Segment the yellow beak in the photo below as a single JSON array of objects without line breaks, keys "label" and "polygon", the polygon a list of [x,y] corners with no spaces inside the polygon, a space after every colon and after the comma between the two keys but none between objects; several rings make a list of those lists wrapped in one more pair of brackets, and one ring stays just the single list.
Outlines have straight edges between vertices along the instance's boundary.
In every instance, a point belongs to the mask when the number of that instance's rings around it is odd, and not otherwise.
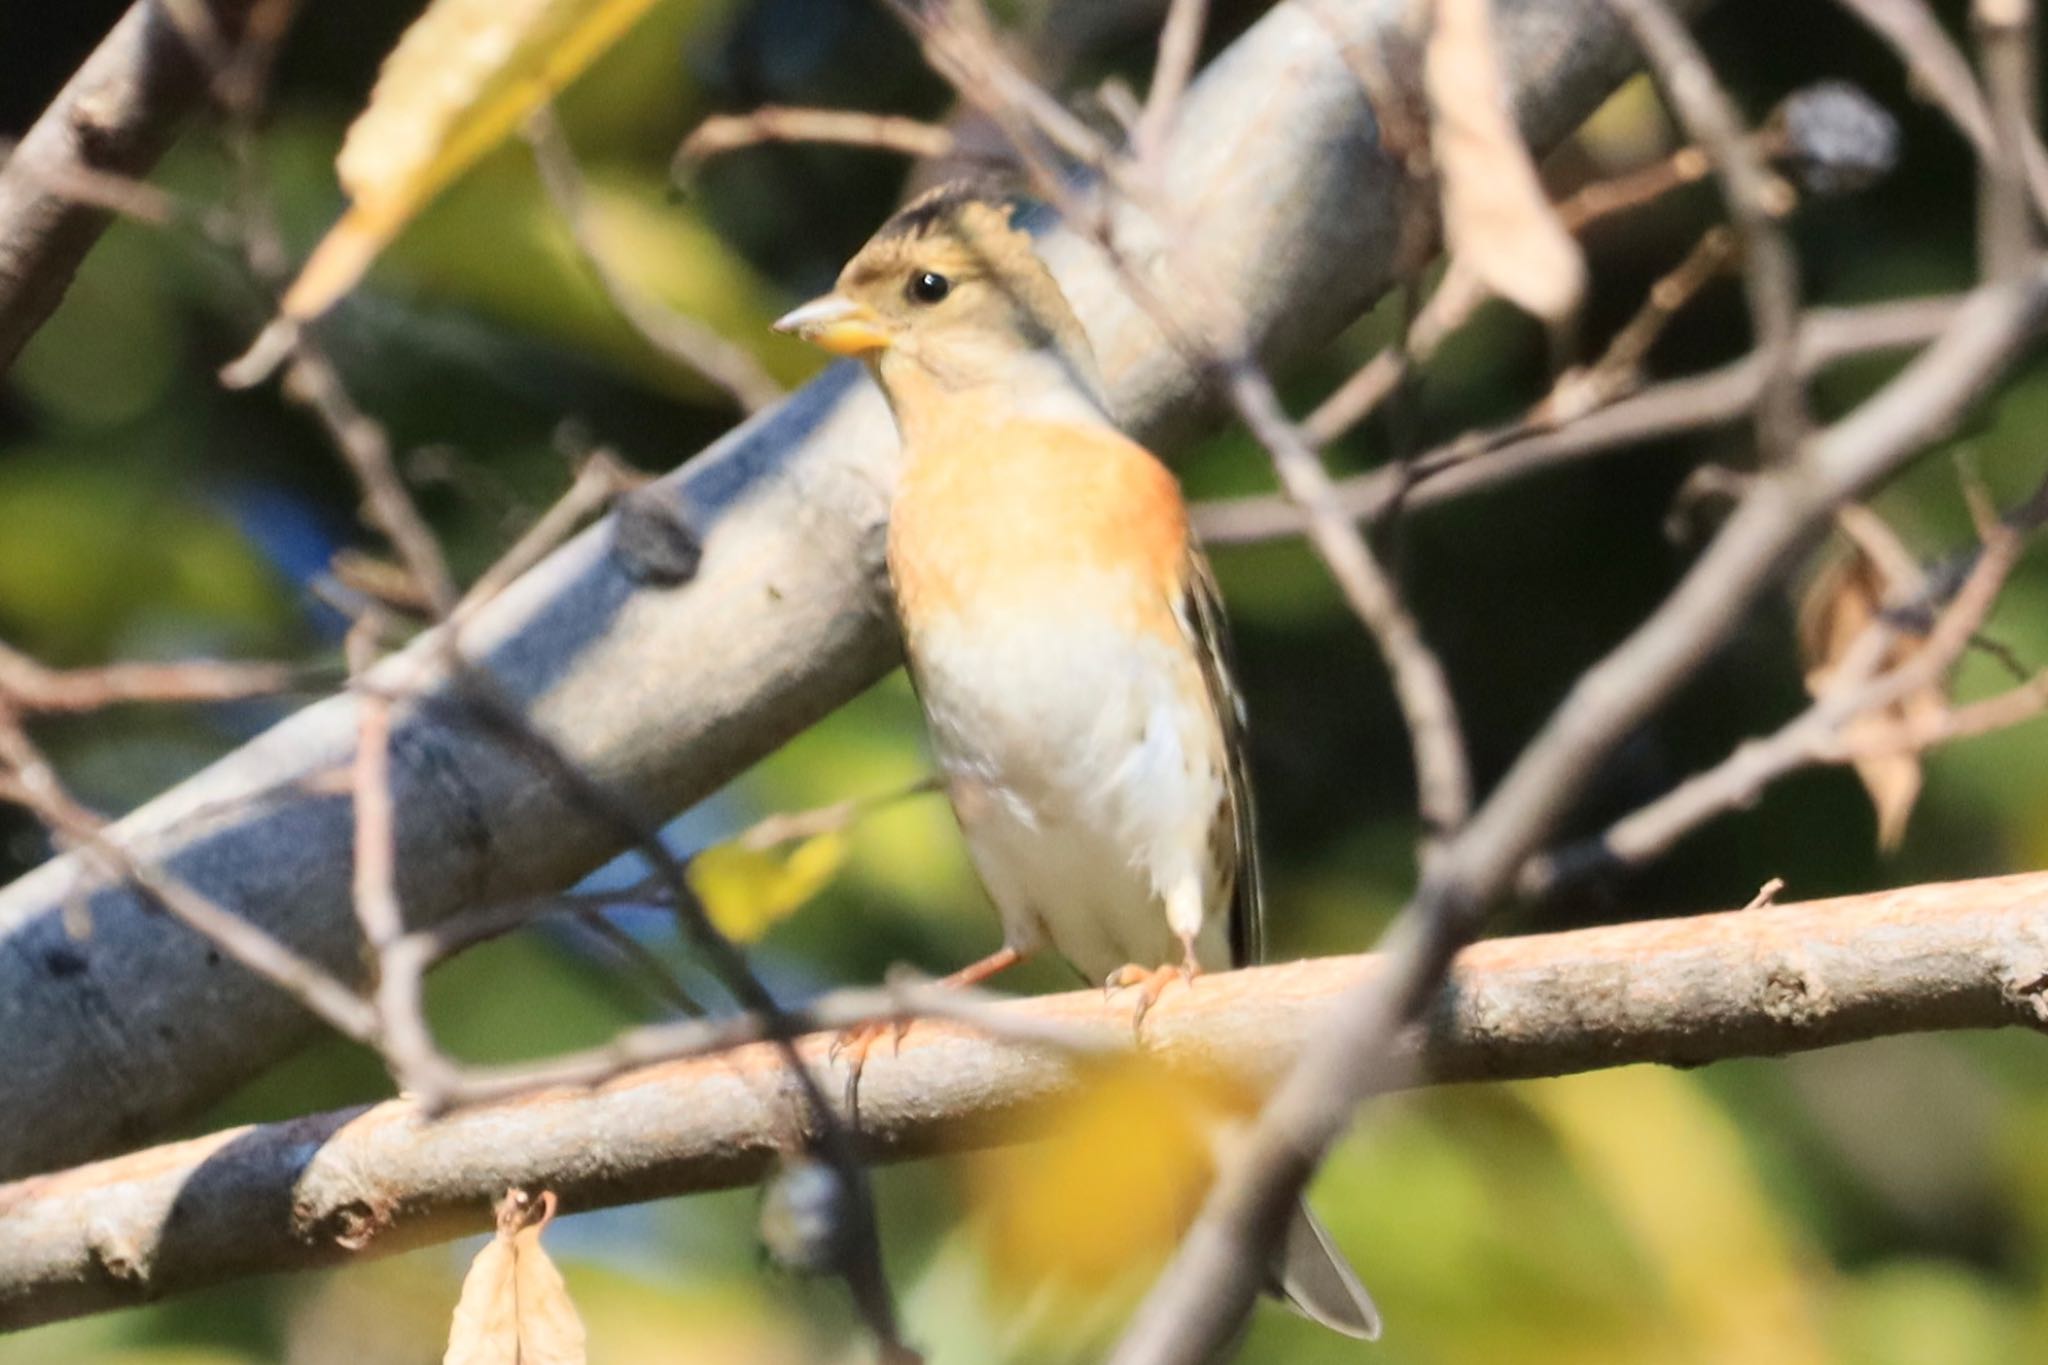
[{"label": "yellow beak", "polygon": [[828,294],[792,310],[772,324],[775,331],[794,334],[825,350],[842,356],[859,357],[887,348],[891,339],[881,320],[865,305],[837,294]]}]

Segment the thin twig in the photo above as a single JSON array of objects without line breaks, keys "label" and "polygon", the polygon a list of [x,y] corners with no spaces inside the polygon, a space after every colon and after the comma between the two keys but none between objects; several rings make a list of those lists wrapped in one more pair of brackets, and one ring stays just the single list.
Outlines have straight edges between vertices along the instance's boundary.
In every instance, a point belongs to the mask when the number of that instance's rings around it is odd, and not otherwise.
[{"label": "thin twig", "polygon": [[458,622],[468,618],[570,536],[584,521],[604,508],[616,497],[641,485],[646,479],[607,449],[591,449],[580,462],[569,488],[473,582],[451,615]]},{"label": "thin twig", "polygon": [[6,792],[21,803],[64,843],[78,850],[105,875],[132,884],[161,909],[235,961],[298,1001],[311,1013],[356,1042],[374,1044],[378,1032],[375,1012],[359,995],[319,965],[297,953],[253,923],[232,912],[107,835],[102,820],[73,797],[4,703],[0,703],[0,772],[12,773]]},{"label": "thin twig", "polygon": [[1613,8],[1634,35],[1682,126],[1714,165],[1734,227],[1742,238],[1746,268],[1744,279],[1758,353],[1766,370],[1756,405],[1756,431],[1760,458],[1768,465],[1793,460],[1808,427],[1803,385],[1795,363],[1800,299],[1798,264],[1778,220],[1793,204],[1791,192],[1770,170],[1685,24],[1660,0],[1609,0]]},{"label": "thin twig", "polygon": [[[1586,415],[1558,430],[1535,429],[1527,418],[1491,432],[1468,433],[1410,459],[1406,475],[1383,467],[1339,481],[1339,503],[1349,515],[1370,523],[1386,515],[1398,503],[1409,510],[1436,505],[1584,457],[1738,420],[1750,411],[1763,382],[1764,367],[1754,353],[1711,372],[1662,383]],[[1802,320],[1797,366],[1809,376],[1844,358],[1920,347],[1938,336],[1952,319],[1960,299],[1943,296],[1853,307],[1810,310]],[[1305,515],[1283,496],[1255,495],[1197,504],[1196,526],[1209,544],[1253,543],[1302,533]]]},{"label": "thin twig", "polygon": [[325,670],[281,664],[218,661],[122,662],[90,668],[53,669],[0,642],[0,697],[22,714],[79,713],[117,705],[143,703],[219,703],[263,697],[318,684]]},{"label": "thin twig", "polygon": [[[1992,112],[1968,61],[1925,0],[1835,0],[1890,45],[1911,73],[1914,89],[1934,103],[1968,141],[1980,163],[1998,160],[2000,150]],[[2030,130],[2019,147],[2025,178],[2036,213],[2048,216],[2048,160],[2036,131]]]},{"label": "thin twig", "polygon": [[638,977],[649,994],[674,1011],[692,1017],[702,1017],[708,1012],[682,984],[677,975],[656,953],[610,919],[599,909],[587,909],[578,912],[572,922],[604,946]]},{"label": "thin twig", "polygon": [[744,411],[754,413],[783,398],[784,389],[746,349],[731,342],[704,323],[653,298],[619,272],[598,233],[590,208],[585,180],[552,106],[544,105],[529,118],[523,130],[545,190],[581,254],[614,306],[635,331],[663,356],[716,385]]},{"label": "thin twig", "polygon": [[[1318,446],[1330,443],[1359,424],[1387,398],[1414,367],[1431,359],[1443,342],[1465,324],[1493,295],[1476,276],[1452,259],[1434,293],[1399,346],[1384,347],[1332,393],[1302,421],[1303,432]],[[1708,176],[1713,164],[1701,149],[1688,145],[1645,167],[1583,186],[1555,206],[1559,219],[1576,234],[1610,217],[1634,210]]]},{"label": "thin twig", "polygon": [[[454,1067],[435,1045],[424,1014],[422,976],[428,961],[411,952],[397,886],[395,817],[390,762],[392,698],[369,687],[359,687],[358,734],[352,786],[355,829],[352,899],[373,969],[373,999],[379,1026],[378,1048],[401,1089],[432,1097],[447,1089]],[[374,633],[360,625],[350,635],[351,670],[360,682],[374,655]]]},{"label": "thin twig", "polygon": [[802,142],[871,148],[920,160],[934,160],[954,154],[958,143],[951,131],[943,126],[905,117],[852,110],[767,105],[743,114],[716,115],[705,119],[682,141],[674,160],[678,177],[716,156],[760,144]]},{"label": "thin twig", "polygon": [[732,838],[731,843],[752,850],[762,850],[840,830],[878,810],[902,801],[941,790],[941,779],[927,776],[895,789],[871,796],[854,798],[802,811],[770,814]]},{"label": "thin twig", "polygon": [[355,403],[332,360],[310,334],[301,329],[292,336],[283,391],[314,414],[364,490],[368,516],[401,556],[407,571],[436,616],[447,616],[459,597],[441,547],[398,475],[388,434]]},{"label": "thin twig", "polygon": [[[1770,735],[1741,744],[1723,760],[1621,820],[1596,839],[1530,861],[1517,876],[1521,894],[1532,897],[1549,894],[1561,883],[1605,867],[1638,866],[1664,853],[1692,830],[1720,815],[1750,805],[1765,788],[1790,773],[1811,765],[1850,762],[1870,751],[1849,741],[1848,728],[1858,717],[1874,714],[1940,682],[1973,642],[2024,547],[2024,535],[2001,524],[1995,528],[1965,582],[1920,645],[1893,668],[1881,668],[1898,632],[1882,615],[1865,629],[1843,654],[1834,683],[1795,718]],[[1954,736],[1938,732],[1928,746]]]},{"label": "thin twig", "polygon": [[1972,7],[1972,24],[1977,36],[1992,125],[1992,154],[1978,158],[1979,197],[1978,206],[1979,269],[1985,277],[2011,278],[2026,271],[2038,243],[2037,224],[2026,185],[2023,150],[2037,125],[2038,101],[2033,0],[1976,0]]},{"label": "thin twig", "polygon": [[1146,99],[1132,135],[1132,151],[1137,161],[1157,175],[1171,124],[1196,63],[1207,18],[1208,0],[1171,0],[1160,32],[1157,57]]},{"label": "thin twig", "polygon": [[[485,677],[455,654],[451,635],[443,657],[454,678],[461,719],[495,735],[585,813],[605,823],[646,861],[694,944],[767,1041],[775,1046],[811,1120],[811,1136],[821,1156],[841,1177],[851,1202],[849,1234],[859,1250],[841,1267],[857,1303],[885,1351],[905,1358],[884,1268],[871,1191],[850,1132],[793,1045],[801,1028],[755,973],[742,951],[715,925],[689,885],[683,866],[662,841],[657,829],[567,756]],[[553,1063],[516,1069],[525,1075],[500,1077],[498,1083],[529,1089],[549,1083]],[[487,1082],[470,1075],[457,1078],[438,1099],[445,1104]]]}]

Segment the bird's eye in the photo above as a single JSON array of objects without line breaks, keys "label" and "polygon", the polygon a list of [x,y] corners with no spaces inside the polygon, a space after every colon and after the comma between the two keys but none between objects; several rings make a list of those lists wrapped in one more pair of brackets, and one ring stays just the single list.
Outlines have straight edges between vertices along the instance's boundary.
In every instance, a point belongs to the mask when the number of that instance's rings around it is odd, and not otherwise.
[{"label": "bird's eye", "polygon": [[936,304],[947,296],[952,286],[950,280],[943,275],[929,271],[921,271],[911,275],[905,292],[912,301],[922,304]]}]

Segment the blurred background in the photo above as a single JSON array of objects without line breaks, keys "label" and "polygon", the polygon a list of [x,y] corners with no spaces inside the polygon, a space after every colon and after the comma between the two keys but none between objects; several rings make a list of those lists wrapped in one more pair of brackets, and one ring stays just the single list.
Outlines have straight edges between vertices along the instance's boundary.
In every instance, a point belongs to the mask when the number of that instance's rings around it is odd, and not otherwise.
[{"label": "blurred background", "polygon": [[[1913,1037],[1793,1059],[1446,1090],[1378,1102],[1320,1178],[1315,1201],[1387,1312],[1387,1340],[1363,1350],[1263,1308],[1242,1358],[1285,1362],[1730,1361],[1924,1365],[2042,1358],[2048,1326],[2048,1078],[2039,1038]],[[343,620],[311,592],[338,550],[382,551],[356,518],[356,489],[312,423],[269,388],[229,394],[214,379],[267,314],[232,262],[193,233],[122,224],[105,235],[56,316],[0,385],[0,638],[53,664],[197,656],[337,662]],[[574,452],[598,441],[649,473],[672,468],[735,420],[728,400],[666,361],[619,318],[543,195],[516,138],[444,195],[386,255],[326,334],[358,398],[387,425],[459,572],[473,576],[568,483]],[[677,141],[704,115],[776,101],[943,116],[947,93],[894,24],[867,0],[665,0],[560,103],[608,255],[639,289],[707,321],[793,385],[820,363],[765,322],[823,285],[901,195],[905,164],[868,150],[763,147],[716,160],[678,190],[668,172]],[[1576,675],[1661,599],[1698,544],[1664,528],[1674,491],[1697,463],[1746,457],[1741,432],[1637,448],[1407,519],[1393,542],[1425,627],[1447,662],[1483,774],[1498,775]],[[1365,948],[1410,887],[1415,830],[1405,741],[1372,647],[1306,549],[1292,543],[1217,552],[1251,710],[1277,958]],[[2040,866],[2048,852],[2048,726],[1939,753],[1903,847],[1880,858],[1868,798],[1845,771],[1800,775],[1648,868],[1503,917],[1504,932],[1740,906],[1772,876],[1794,899]],[[1971,160],[1955,135],[1914,103],[1892,56],[1828,5],[1725,0],[1700,28],[1719,69],[1754,118],[1814,79],[1854,80],[1902,120],[1901,165],[1874,189],[1805,207],[1794,225],[1814,303],[1956,290],[1971,283]],[[853,1320],[841,1290],[766,1268],[757,1249],[758,1195],[738,1193],[565,1218],[548,1234],[602,1361],[793,1362],[844,1359]],[[247,1284],[0,1340],[0,1362],[438,1361],[470,1242],[342,1271]],[[877,1172],[890,1267],[913,1337],[937,1362],[1090,1360],[1125,1303],[1074,1307],[1017,1270],[1005,1189],[1052,1191],[1062,1153],[1030,1148]],[[754,945],[761,970],[790,994],[875,979],[895,960],[943,972],[994,947],[997,931],[939,799],[896,802],[854,826],[842,875]],[[524,1058],[591,1042],[659,1010],[584,939],[543,927],[478,949],[435,978],[434,1021],[451,1048],[476,1061]],[[292,249],[302,254],[341,209],[332,158],[384,55],[419,8],[409,0],[307,5],[284,55],[263,140]],[[1791,599],[1776,600],[1602,776],[1575,825],[1589,833],[1803,704]],[[913,701],[894,676],[673,828],[691,850],[768,813],[892,791],[927,771]],[[81,797],[108,813],[132,807],[275,721],[290,698],[206,709],[122,708],[37,729]],[[1498,304],[1443,350],[1399,412],[1346,438],[1333,457],[1348,469],[1515,414],[1549,385],[1542,332]],[[2048,380],[2030,372],[1881,498],[1880,509],[1925,560],[1970,543],[1957,457],[2009,500],[2040,478]],[[1595,230],[1586,341],[1597,348],[1719,214],[1708,188],[1683,191]],[[1071,90],[1146,74],[1160,4],[1022,0],[999,9]],[[125,6],[119,0],[0,4],[0,135],[18,136]],[[366,1053],[318,1045],[193,1125],[195,1131],[385,1096],[389,1081]],[[1550,163],[1560,190],[1657,158],[1674,144],[1653,92],[1636,81]],[[1738,286],[1713,284],[1656,348],[1653,370],[1681,374],[1740,355],[1746,330]],[[1264,456],[1232,432],[1189,450],[1178,465],[1195,497],[1268,488]],[[1992,633],[2030,668],[2048,661],[2048,576],[2031,563],[2009,587]],[[1392,334],[1388,306],[1284,381],[1298,412],[1313,404]],[[201,201],[225,196],[231,171],[216,134],[196,129],[156,179]],[[0,806],[0,880],[48,855],[40,828]],[[614,918],[691,979],[696,972],[659,913],[621,909]],[[1839,412],[1889,373],[1859,362],[1815,385],[1819,413]],[[1211,48],[1256,18],[1260,4],[1218,3]],[[1101,1208],[1069,1208],[1079,1244],[1104,1236]],[[1064,989],[1072,979],[1042,964],[1004,984]],[[1993,660],[1965,665],[1964,695],[2003,681]]]}]

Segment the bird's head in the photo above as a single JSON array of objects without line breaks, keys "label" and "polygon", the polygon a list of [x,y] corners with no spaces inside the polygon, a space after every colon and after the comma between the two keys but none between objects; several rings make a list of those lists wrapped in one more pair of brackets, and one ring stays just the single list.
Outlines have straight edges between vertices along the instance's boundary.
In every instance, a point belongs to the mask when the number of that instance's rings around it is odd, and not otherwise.
[{"label": "bird's head", "polygon": [[1085,332],[1025,231],[1012,220],[1018,205],[965,182],[927,192],[890,218],[844,268],[833,291],[786,314],[774,325],[836,354],[868,360],[894,399],[905,386],[918,383],[951,392],[1061,383],[1092,396],[1099,388]]}]

